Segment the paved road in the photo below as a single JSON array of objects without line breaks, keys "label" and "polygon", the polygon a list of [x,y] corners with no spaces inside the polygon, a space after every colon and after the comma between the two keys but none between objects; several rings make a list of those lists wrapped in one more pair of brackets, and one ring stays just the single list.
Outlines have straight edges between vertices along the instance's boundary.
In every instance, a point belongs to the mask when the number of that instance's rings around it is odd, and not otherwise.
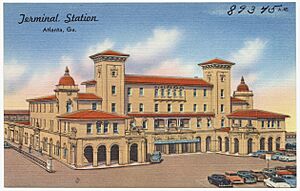
[{"label": "paved road", "polygon": [[[54,160],[54,168],[56,172],[51,174],[29,161],[16,151],[9,149],[5,149],[5,172],[4,183],[6,187],[215,187],[207,182],[207,176],[213,173],[223,173],[227,170],[232,170],[234,171],[241,170],[260,169],[266,167],[266,163],[264,160],[250,157],[238,157],[215,154],[198,154],[182,155],[164,156],[164,161],[160,164],[156,164],[150,165],[103,169],[87,170],[73,170]],[[270,161],[270,167],[296,163],[284,163],[277,161]],[[237,187],[263,187],[262,183],[250,185],[241,185]]]}]

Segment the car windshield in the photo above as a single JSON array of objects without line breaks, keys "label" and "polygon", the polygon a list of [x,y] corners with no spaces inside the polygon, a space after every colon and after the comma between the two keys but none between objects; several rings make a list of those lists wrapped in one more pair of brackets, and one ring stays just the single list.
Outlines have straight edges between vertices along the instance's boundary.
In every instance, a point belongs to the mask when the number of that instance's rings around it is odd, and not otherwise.
[{"label": "car windshield", "polygon": [[272,181],[274,182],[278,182],[276,183],[281,182],[285,182],[285,180],[281,178],[274,177]]}]

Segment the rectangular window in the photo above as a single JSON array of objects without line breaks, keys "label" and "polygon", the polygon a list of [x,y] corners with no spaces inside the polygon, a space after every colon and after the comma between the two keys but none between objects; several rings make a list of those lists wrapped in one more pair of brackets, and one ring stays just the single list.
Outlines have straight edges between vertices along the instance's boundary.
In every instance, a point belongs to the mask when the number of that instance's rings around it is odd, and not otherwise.
[{"label": "rectangular window", "polygon": [[101,121],[97,121],[96,124],[96,128],[97,134],[100,134],[101,132]]},{"label": "rectangular window", "polygon": [[264,121],[261,121],[261,127],[264,128]]},{"label": "rectangular window", "polygon": [[132,95],[132,89],[133,88],[129,87],[127,89],[127,95],[130,96]]},{"label": "rectangular window", "polygon": [[177,97],[177,93],[175,87],[173,90],[173,97]]},{"label": "rectangular window", "polygon": [[172,111],[172,106],[173,105],[169,104],[167,106],[167,111],[170,112]]},{"label": "rectangular window", "polygon": [[164,97],[165,95],[165,89],[163,88],[161,88],[161,97]]},{"label": "rectangular window", "polygon": [[144,106],[141,102],[139,105],[139,112],[143,112],[144,110]]},{"label": "rectangular window", "polygon": [[182,97],[183,97],[183,91],[180,87],[179,92],[179,96]]},{"label": "rectangular window", "polygon": [[270,120],[268,120],[267,123],[267,127],[270,128]]},{"label": "rectangular window", "polygon": [[272,128],[274,128],[274,120],[272,120],[271,123]]},{"label": "rectangular window", "polygon": [[108,121],[104,121],[104,130],[103,128],[104,133],[108,133],[108,127],[109,125]]},{"label": "rectangular window", "polygon": [[158,97],[158,89],[156,87],[155,90],[154,96],[157,97]]},{"label": "rectangular window", "polygon": [[204,104],[203,107],[203,111],[206,112],[207,110],[207,104]]},{"label": "rectangular window", "polygon": [[92,110],[97,110],[97,103],[92,103]]},{"label": "rectangular window", "polygon": [[170,97],[171,97],[171,89],[169,87],[167,90],[167,96]]},{"label": "rectangular window", "polygon": [[139,88],[139,94],[140,96],[144,96],[144,88]]},{"label": "rectangular window", "polygon": [[199,118],[197,120],[197,128],[201,128],[201,124],[202,120],[203,119]]},{"label": "rectangular window", "polygon": [[180,104],[180,112],[183,112],[184,110],[184,104]]},{"label": "rectangular window", "polygon": [[113,123],[113,132],[114,134],[118,134],[118,123]]},{"label": "rectangular window", "polygon": [[112,112],[116,112],[116,103],[112,103],[111,106],[111,110]]},{"label": "rectangular window", "polygon": [[164,119],[154,119],[154,128],[164,128],[165,127],[165,123]]},{"label": "rectangular window", "polygon": [[28,133],[25,133],[25,144],[28,144]]},{"label": "rectangular window", "polygon": [[179,124],[180,122],[180,127],[183,128],[189,128],[189,119],[180,119]]},{"label": "rectangular window", "polygon": [[280,121],[278,119],[277,124],[277,128],[280,128]]},{"label": "rectangular window", "polygon": [[252,126],[252,120],[248,120],[248,125],[251,126]]},{"label": "rectangular window", "polygon": [[225,97],[224,93],[224,89],[221,89],[221,98],[224,98]]},{"label": "rectangular window", "polygon": [[111,91],[112,91],[112,95],[116,95],[116,86],[113,85]]},{"label": "rectangular window", "polygon": [[92,124],[90,123],[87,124],[87,128],[86,131],[87,129],[87,134],[92,134]]},{"label": "rectangular window", "polygon": [[206,97],[207,95],[207,89],[204,89],[203,92],[203,96]]},{"label": "rectangular window", "polygon": [[194,104],[193,107],[193,111],[196,112],[197,112],[197,104]]},{"label": "rectangular window", "polygon": [[156,103],[154,106],[154,112],[158,112],[159,110],[159,105]]},{"label": "rectangular window", "polygon": [[207,118],[207,127],[210,128],[211,126],[211,119],[209,118]]},{"label": "rectangular window", "polygon": [[68,113],[73,111],[72,110],[71,102],[67,102],[66,109]]},{"label": "rectangular window", "polygon": [[142,125],[143,129],[147,129],[147,120],[143,120]]},{"label": "rectangular window", "polygon": [[221,127],[223,128],[225,125],[225,119],[221,119]]},{"label": "rectangular window", "polygon": [[222,107],[220,109],[222,114],[224,111],[224,104],[219,105]]},{"label": "rectangular window", "polygon": [[239,127],[242,127],[242,120],[239,120]]},{"label": "rectangular window", "polygon": [[127,112],[131,112],[132,110],[132,105],[133,104],[129,103],[127,105]]},{"label": "rectangular window", "polygon": [[193,89],[193,96],[196,97],[197,95],[197,89]]}]

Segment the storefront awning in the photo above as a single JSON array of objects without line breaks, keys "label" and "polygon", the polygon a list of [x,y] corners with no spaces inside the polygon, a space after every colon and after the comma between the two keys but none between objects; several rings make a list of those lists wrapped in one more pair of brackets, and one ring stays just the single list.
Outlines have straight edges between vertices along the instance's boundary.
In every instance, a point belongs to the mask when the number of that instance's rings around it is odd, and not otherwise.
[{"label": "storefront awning", "polygon": [[192,139],[190,140],[158,140],[153,143],[156,144],[173,144],[188,143],[198,143],[201,141],[198,139]]}]

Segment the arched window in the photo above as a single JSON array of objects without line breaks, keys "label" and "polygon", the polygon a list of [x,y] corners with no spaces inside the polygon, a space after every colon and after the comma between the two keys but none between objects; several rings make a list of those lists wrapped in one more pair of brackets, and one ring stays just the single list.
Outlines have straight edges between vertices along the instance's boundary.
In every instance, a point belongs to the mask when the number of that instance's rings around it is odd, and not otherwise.
[{"label": "arched window", "polygon": [[72,101],[70,100],[68,101],[67,101],[66,105],[66,109],[67,113],[72,112]]}]

